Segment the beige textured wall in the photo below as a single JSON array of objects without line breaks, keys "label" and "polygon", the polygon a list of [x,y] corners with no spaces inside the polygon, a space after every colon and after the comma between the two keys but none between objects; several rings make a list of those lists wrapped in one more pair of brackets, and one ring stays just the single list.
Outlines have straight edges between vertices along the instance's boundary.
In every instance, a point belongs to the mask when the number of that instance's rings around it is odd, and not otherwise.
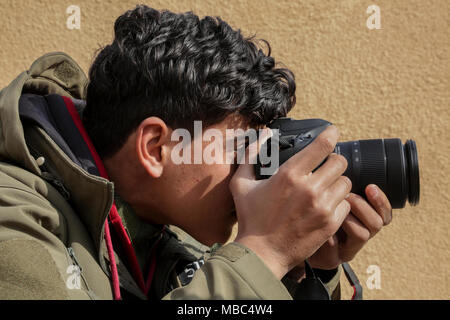
[{"label": "beige textured wall", "polygon": [[[297,106],[291,115],[297,117],[320,117],[336,123],[341,131],[342,140],[387,137],[414,138],[418,143],[421,174],[421,202],[419,206],[395,211],[393,223],[387,227],[367,245],[352,263],[364,286],[366,299],[450,299],[449,204],[450,144],[449,139],[450,105],[450,1],[396,0],[327,1],[265,0],[233,1],[187,0],[142,1],[158,9],[166,8],[178,12],[191,10],[200,15],[218,15],[248,35],[253,33],[271,42],[274,56],[295,72],[298,85]],[[7,85],[18,73],[24,70],[41,54],[55,50],[67,52],[87,71],[95,49],[111,40],[113,22],[118,15],[135,5],[134,1],[96,1],[74,0],[10,1],[0,0],[0,87]],[[369,30],[366,26],[366,7],[376,3],[381,9],[381,30]],[[66,29],[66,8],[73,4],[81,7],[81,30]],[[368,290],[366,284],[368,276],[366,270],[369,265],[378,265],[381,271],[381,289]],[[352,290],[344,284],[344,297],[348,298]]]}]

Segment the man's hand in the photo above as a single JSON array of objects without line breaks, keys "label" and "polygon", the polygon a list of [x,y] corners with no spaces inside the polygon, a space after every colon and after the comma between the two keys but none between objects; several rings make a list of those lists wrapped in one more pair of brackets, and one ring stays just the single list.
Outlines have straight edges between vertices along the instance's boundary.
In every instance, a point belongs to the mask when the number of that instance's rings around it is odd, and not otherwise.
[{"label": "man's hand", "polygon": [[374,185],[368,185],[365,190],[368,202],[360,196],[352,193],[345,199],[351,204],[351,212],[345,219],[339,231],[324,243],[317,252],[314,253],[308,260],[313,268],[325,269],[327,270],[337,268],[341,263],[351,261],[355,256],[367,242],[371,238],[380,231],[382,227],[389,224],[392,219],[392,207],[387,197],[380,188]]},{"label": "man's hand", "polygon": [[[229,185],[234,199],[238,221],[238,234],[235,241],[247,246],[259,256],[280,280],[287,272],[317,251],[328,239],[334,235],[350,211],[350,203],[344,200],[351,190],[351,180],[343,175],[347,166],[347,162],[343,156],[332,153],[338,139],[338,132],[336,126],[330,126],[308,146],[292,157],[281,166],[276,174],[266,180],[255,181],[254,168],[252,164],[241,164]],[[327,157],[326,162],[318,169],[312,173]],[[262,140],[269,137],[266,135]]]}]

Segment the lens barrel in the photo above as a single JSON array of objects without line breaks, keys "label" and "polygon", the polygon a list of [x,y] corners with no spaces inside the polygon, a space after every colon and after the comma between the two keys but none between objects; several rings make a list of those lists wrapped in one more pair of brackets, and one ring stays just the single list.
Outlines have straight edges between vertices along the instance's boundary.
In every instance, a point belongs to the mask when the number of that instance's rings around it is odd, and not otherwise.
[{"label": "lens barrel", "polygon": [[344,156],[347,160],[348,166],[344,175],[350,178],[352,182],[352,192],[365,197],[365,187],[370,184],[375,184],[380,187],[387,196],[393,208],[404,208],[407,199],[412,206],[418,204],[420,196],[420,187],[419,170],[417,150],[416,144],[413,140],[409,140],[403,145],[400,139],[383,139],[361,140],[343,142],[336,145],[335,152]]}]

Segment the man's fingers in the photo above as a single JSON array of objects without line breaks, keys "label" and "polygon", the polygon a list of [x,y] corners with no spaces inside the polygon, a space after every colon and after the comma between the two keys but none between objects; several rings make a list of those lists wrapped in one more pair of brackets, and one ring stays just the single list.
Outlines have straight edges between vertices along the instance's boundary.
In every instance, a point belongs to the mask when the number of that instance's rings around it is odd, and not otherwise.
[{"label": "man's fingers", "polygon": [[[314,172],[311,177],[313,182],[314,183],[324,189],[333,184],[345,171],[347,167],[347,160],[342,156],[335,153],[331,153],[323,165]],[[351,187],[351,181],[349,182]]]},{"label": "man's fingers", "polygon": [[384,224],[382,218],[372,206],[364,199],[361,196],[351,193],[347,199],[351,206],[351,211],[355,217],[357,217],[370,232],[370,237],[372,237],[381,230]]},{"label": "man's fingers", "polygon": [[336,230],[333,232],[335,233],[343,222],[349,213],[351,208],[350,204],[345,200],[344,200],[339,203],[334,212],[334,220],[336,223]]},{"label": "man's fingers", "polygon": [[351,212],[346,218],[343,223],[341,227],[345,234],[345,243],[341,245],[340,254],[342,261],[349,261],[353,259],[356,254],[365,244],[369,240],[370,236],[370,232]]},{"label": "man's fingers", "polygon": [[318,167],[329,154],[333,152],[339,136],[338,129],[333,125],[331,125],[318,136],[312,143],[285,162],[280,169],[293,170],[290,172],[302,175],[306,175]]},{"label": "man's fingers", "polygon": [[352,183],[350,179],[348,177],[344,176],[340,176],[327,190],[327,198],[330,204],[334,207],[338,205],[350,192],[352,188]]},{"label": "man's fingers", "polygon": [[381,217],[383,221],[384,225],[388,225],[392,219],[392,207],[386,195],[378,186],[372,184],[367,186],[365,191],[368,199],[370,203],[376,211]]}]

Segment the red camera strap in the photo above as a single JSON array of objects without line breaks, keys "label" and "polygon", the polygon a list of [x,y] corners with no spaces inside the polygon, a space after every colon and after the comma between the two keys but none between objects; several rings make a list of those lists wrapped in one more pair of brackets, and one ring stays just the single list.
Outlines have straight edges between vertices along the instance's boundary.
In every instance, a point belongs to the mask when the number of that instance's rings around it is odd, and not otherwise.
[{"label": "red camera strap", "polygon": [[[120,216],[117,211],[115,203],[113,203],[108,216],[109,223],[105,223],[105,238],[108,254],[110,261],[111,276],[114,296],[115,300],[121,300],[120,286],[119,279],[109,227],[110,222],[122,245],[134,279],[139,287],[146,296],[148,294],[151,285],[156,267],[156,249],[161,237],[156,242],[151,251],[149,273],[145,282],[143,273],[139,265],[136,254],[129,237],[124,227]],[[88,147],[101,177],[110,180],[102,161],[98,154],[83,125],[80,117],[71,99],[67,97],[62,97],[69,112],[77,128]],[[161,235],[164,230],[164,226],[161,231]]]}]

